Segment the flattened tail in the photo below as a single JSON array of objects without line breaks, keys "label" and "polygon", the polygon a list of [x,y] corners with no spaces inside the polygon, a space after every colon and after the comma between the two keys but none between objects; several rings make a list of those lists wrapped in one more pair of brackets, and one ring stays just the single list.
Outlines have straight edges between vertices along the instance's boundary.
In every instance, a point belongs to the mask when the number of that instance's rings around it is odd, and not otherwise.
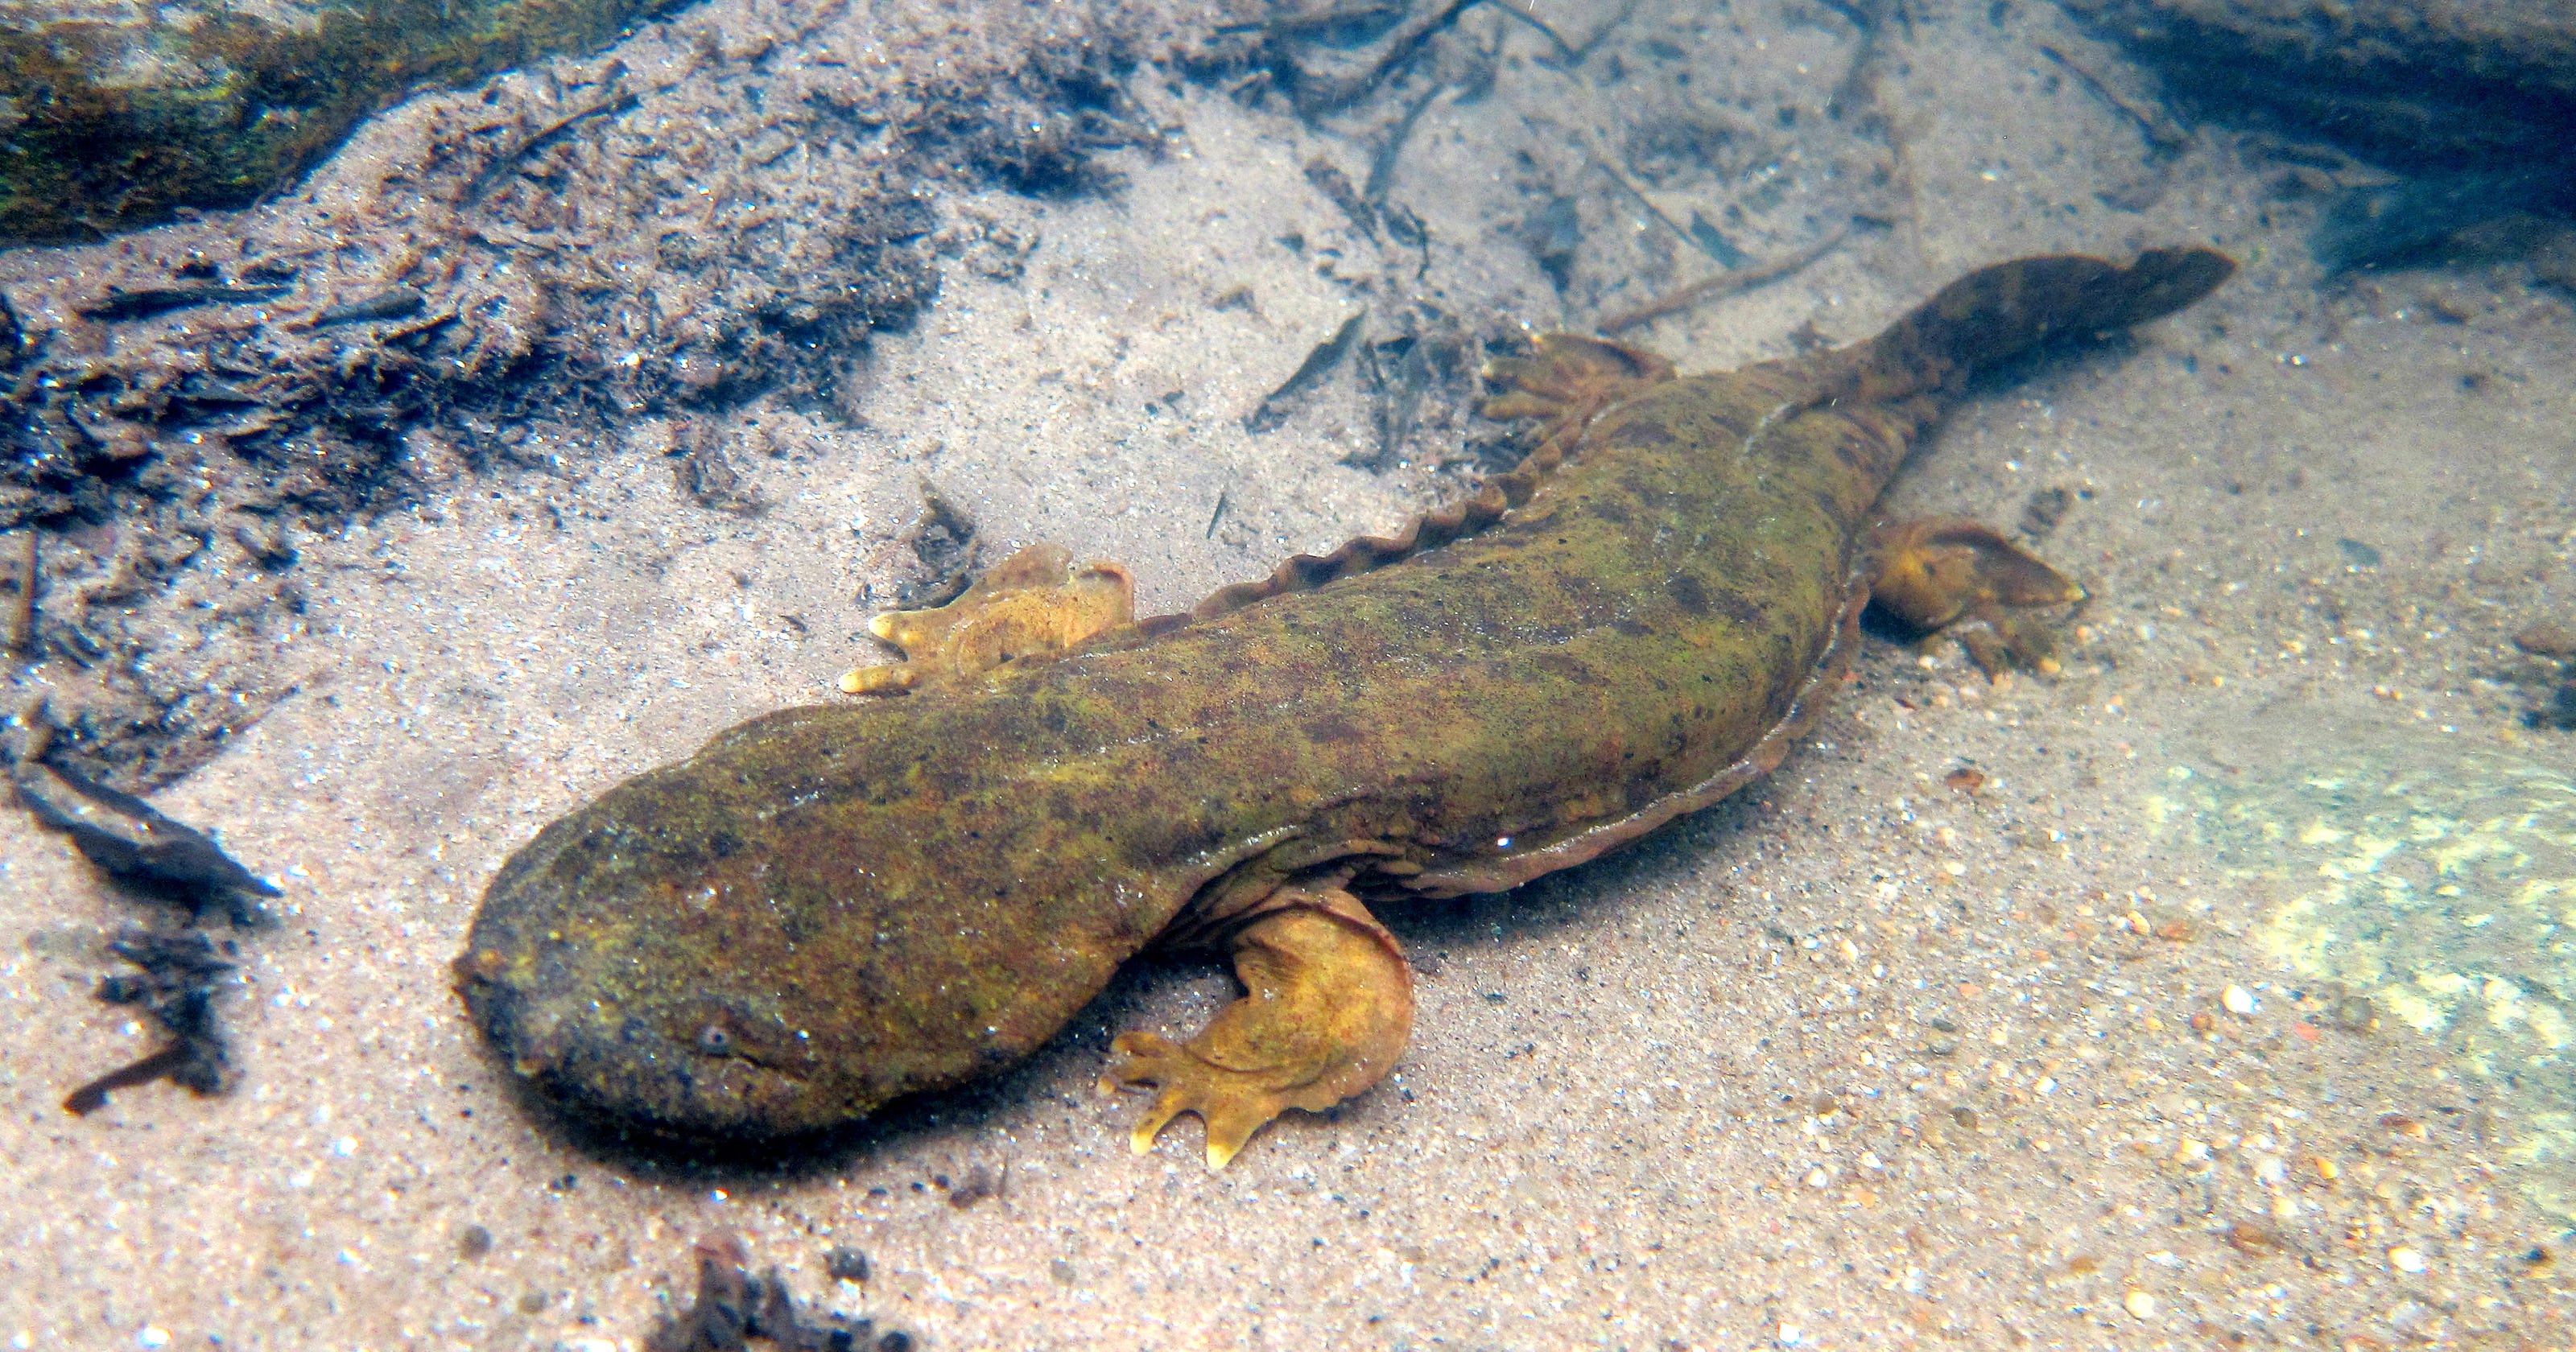
[{"label": "flattened tail", "polygon": [[2070,255],[2028,257],[1986,267],[1955,281],[1876,338],[1850,349],[1858,396],[1869,401],[1889,401],[1954,386],[1972,373],[2054,340],[2117,331],[2167,315],[2205,296],[2235,272],[2236,263],[2224,255],[2201,247],[2148,250],[2126,267],[2093,257]]}]

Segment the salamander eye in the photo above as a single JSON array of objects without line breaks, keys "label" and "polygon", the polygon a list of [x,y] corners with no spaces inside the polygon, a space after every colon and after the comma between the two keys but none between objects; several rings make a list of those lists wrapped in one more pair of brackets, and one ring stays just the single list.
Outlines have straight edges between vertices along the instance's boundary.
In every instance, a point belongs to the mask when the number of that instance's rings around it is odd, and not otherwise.
[{"label": "salamander eye", "polygon": [[735,1040],[729,1030],[718,1024],[711,1023],[699,1031],[696,1039],[697,1049],[710,1054],[722,1054],[730,1051]]}]

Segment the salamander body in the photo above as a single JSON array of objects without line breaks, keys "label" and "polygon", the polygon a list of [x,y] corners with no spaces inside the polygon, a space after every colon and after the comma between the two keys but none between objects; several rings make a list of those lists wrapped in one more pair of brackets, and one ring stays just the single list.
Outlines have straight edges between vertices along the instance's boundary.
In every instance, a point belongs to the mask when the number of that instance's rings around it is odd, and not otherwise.
[{"label": "salamander body", "polygon": [[780,1138],[855,1121],[898,1096],[953,1086],[1011,1065],[1056,1035],[1127,959],[1157,941],[1230,950],[1248,993],[1187,1045],[1140,1033],[1120,1039],[1120,1080],[1159,1087],[1139,1148],[1181,1111],[1202,1115],[1214,1164],[1284,1107],[1323,1108],[1383,1076],[1410,1033],[1410,973],[1367,902],[1498,890],[1584,860],[1728,793],[1774,766],[1842,671],[1869,590],[1907,620],[1981,634],[1980,661],[2024,645],[2007,608],[2072,600],[2071,586],[1991,533],[1956,522],[1884,530],[1876,503],[1912,441],[1971,370],[2054,337],[2118,329],[2189,304],[2233,267],[2206,250],[2167,250],[2122,267],[2084,257],[2031,258],[1972,273],[1871,342],[1814,357],[1677,380],[1656,358],[1587,340],[1554,340],[1497,373],[1510,389],[1490,411],[1544,419],[1541,448],[1465,504],[1217,595],[1192,614],[1014,641],[1051,595],[1124,588],[1113,565],[972,592],[931,628],[973,654],[943,667],[917,652],[895,698],[784,710],[729,729],[684,762],[635,777],[537,834],[493,880],[458,965],[465,1002],[509,1067],[578,1114],[683,1137]]}]

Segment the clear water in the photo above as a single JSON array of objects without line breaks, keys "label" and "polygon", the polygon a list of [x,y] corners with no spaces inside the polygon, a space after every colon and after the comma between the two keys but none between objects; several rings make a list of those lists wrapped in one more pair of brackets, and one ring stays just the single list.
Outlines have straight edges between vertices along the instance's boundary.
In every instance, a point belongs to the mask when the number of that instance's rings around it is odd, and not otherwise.
[{"label": "clear water", "polygon": [[[72,723],[72,744],[284,886],[279,929],[244,932],[223,1005],[241,1082],[212,1099],[154,1083],[75,1119],[63,1094],[156,1044],[150,1021],[91,997],[137,907],[32,824],[0,831],[7,1043],[0,1337],[28,1347],[629,1347],[697,1294],[698,1247],[778,1271],[798,1297],[951,1347],[2555,1346],[2576,1321],[2562,1257],[2575,1216],[2575,748],[2540,625],[2571,626],[2572,239],[2549,175],[2453,163],[2391,169],[2259,110],[2212,111],[2224,63],[2146,62],[2048,5],[1637,4],[1350,8],[1212,35],[1198,12],[1124,9],[1127,37],[1069,11],[709,4],[618,46],[387,112],[294,196],[85,249],[0,252],[0,290],[31,335],[20,400],[96,433],[91,498],[24,465],[8,500],[44,533],[43,655],[16,678]],[[1855,341],[1969,267],[2027,253],[2223,248],[2243,271],[2209,301],[2130,338],[2023,364],[1965,392],[1888,502],[2007,527],[2085,583],[2059,677],[1988,684],[1950,648],[1874,641],[1833,711],[1772,779],[1617,856],[1500,896],[1386,909],[1420,976],[1415,1045],[1389,1081],[1326,1115],[1290,1115],[1212,1175],[1186,1122],[1143,1159],[1125,1145],[1138,1103],[1093,1092],[1117,1031],[1192,1032],[1235,992],[1213,966],[1142,961],[1029,1064],[808,1153],[720,1164],[600,1147],[511,1096],[455,1004],[446,968],[491,871],[549,819],[755,713],[828,698],[874,611],[912,598],[960,557],[923,484],[972,521],[986,562],[1039,538],[1134,567],[1151,614],[1452,497],[1512,448],[1472,411],[1481,360],[1527,331],[1604,327],[1704,371]],[[240,404],[118,404],[83,392],[204,353],[333,402],[273,439]],[[1077,37],[1137,62],[1046,66],[1030,135],[931,134],[951,77],[1073,51]],[[82,319],[112,289],[253,276],[255,259],[291,260],[277,305]],[[417,314],[314,323],[398,285],[422,293]]]}]

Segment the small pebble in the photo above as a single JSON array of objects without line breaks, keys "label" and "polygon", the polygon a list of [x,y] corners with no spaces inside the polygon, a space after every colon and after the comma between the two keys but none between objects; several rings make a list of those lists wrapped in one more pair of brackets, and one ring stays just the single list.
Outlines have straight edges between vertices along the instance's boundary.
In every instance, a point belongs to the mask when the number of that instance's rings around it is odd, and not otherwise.
[{"label": "small pebble", "polygon": [[136,1341],[139,1346],[149,1349],[156,1349],[166,1346],[171,1340],[171,1335],[165,1330],[157,1326],[146,1325],[136,1334]]},{"label": "small pebble", "polygon": [[2427,1270],[2428,1260],[2421,1252],[2412,1248],[2400,1246],[2389,1250],[2387,1256],[2390,1265],[2399,1271],[2410,1275],[2421,1274]]},{"label": "small pebble", "polygon": [[2252,1015],[2258,1006],[2251,990],[2239,985],[2231,985],[2226,987],[2222,997],[2223,1006],[2228,1012],[2241,1016]]},{"label": "small pebble", "polygon": [[1830,1175],[1826,1169],[1820,1166],[1813,1169],[1806,1175],[1804,1180],[1808,1186],[1821,1189],[1827,1186],[1830,1181]]},{"label": "small pebble", "polygon": [[858,1283],[866,1283],[871,1273],[871,1264],[863,1251],[847,1246],[839,1246],[826,1251],[825,1264],[827,1275],[836,1280]]},{"label": "small pebble", "polygon": [[2250,1256],[2279,1251],[2285,1247],[2285,1243],[2277,1229],[2257,1222],[2239,1220],[2222,1236],[2233,1248]]},{"label": "small pebble", "polygon": [[2124,1307],[2131,1316],[2142,1321],[2151,1321],[2157,1317],[2158,1303],[2153,1296],[2143,1291],[2134,1289],[2127,1292],[2123,1301]]},{"label": "small pebble", "polygon": [[2576,628],[2554,622],[2545,621],[2530,626],[2517,633],[2512,640],[2517,647],[2532,655],[2562,658],[2576,658]]}]

